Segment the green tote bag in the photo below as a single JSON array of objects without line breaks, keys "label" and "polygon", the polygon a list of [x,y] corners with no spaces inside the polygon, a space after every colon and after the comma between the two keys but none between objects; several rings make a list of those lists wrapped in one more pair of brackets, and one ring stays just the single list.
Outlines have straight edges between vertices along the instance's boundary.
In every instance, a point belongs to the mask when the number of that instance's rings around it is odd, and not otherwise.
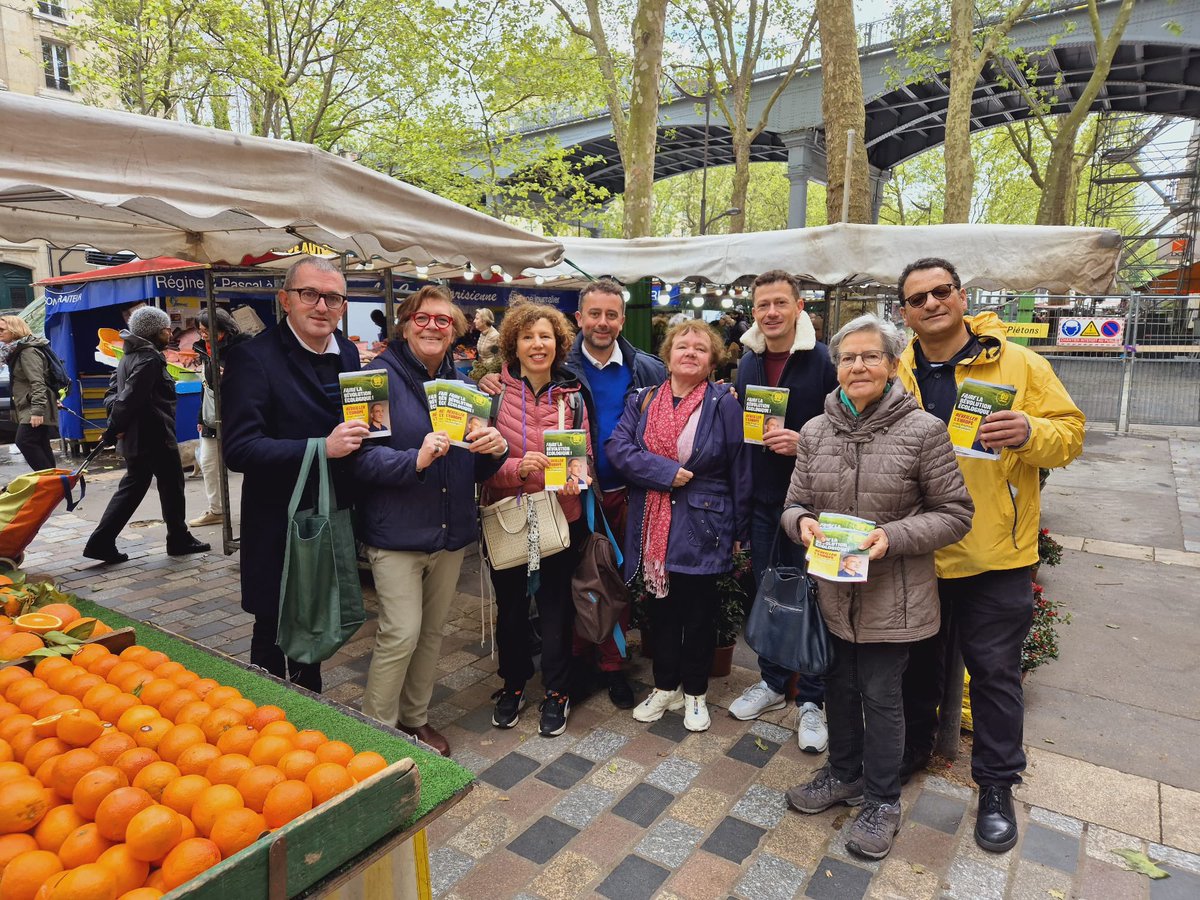
[{"label": "green tote bag", "polygon": [[[303,663],[317,663],[330,657],[353,636],[365,619],[357,565],[355,541],[350,510],[337,510],[330,481],[324,438],[311,438],[308,444],[289,506],[288,529],[281,586],[277,644],[288,658]],[[298,509],[315,460],[317,464],[318,484],[316,509]]]}]

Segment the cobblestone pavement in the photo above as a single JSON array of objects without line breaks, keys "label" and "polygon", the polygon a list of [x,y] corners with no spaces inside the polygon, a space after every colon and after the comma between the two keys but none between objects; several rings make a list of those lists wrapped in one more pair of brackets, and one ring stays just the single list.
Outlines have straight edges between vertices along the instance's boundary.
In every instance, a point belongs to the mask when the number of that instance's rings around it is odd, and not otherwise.
[{"label": "cobblestone pavement", "polygon": [[[974,794],[960,764],[946,773],[917,776],[903,792],[904,821],[893,852],[883,863],[869,863],[847,854],[844,837],[853,813],[843,808],[805,817],[786,809],[783,791],[808,777],[825,759],[801,753],[795,744],[793,710],[775,712],[759,722],[737,722],[723,708],[758,676],[743,667],[710,683],[711,730],[690,735],[676,713],[647,728],[612,706],[603,691],[572,711],[566,734],[552,740],[538,737],[535,703],[508,732],[490,726],[490,694],[500,685],[494,661],[482,639],[477,560],[472,556],[464,567],[458,599],[448,622],[430,719],[448,738],[459,762],[479,777],[471,793],[429,827],[434,896],[448,898],[698,898],[997,898],[1163,900],[1200,897],[1200,794],[1032,747],[1026,783],[1018,792],[1021,842],[1005,855],[986,854],[973,843]],[[161,527],[129,528],[121,543],[133,558],[122,566],[98,567],[78,555],[93,522],[61,511],[45,526],[27,554],[27,571],[46,574],[112,608],[246,660],[252,619],[238,608],[238,561],[216,554],[173,560],[163,553]],[[327,696],[355,707],[361,698],[375,626],[373,617],[324,668]],[[1113,849],[1146,851],[1171,877],[1156,881],[1124,870]],[[1154,560],[1131,546],[1067,538],[1068,552]],[[89,519],[99,514],[106,491],[106,475],[89,487]],[[1197,565],[1197,554],[1162,554],[1161,565]],[[649,663],[637,659],[633,678],[649,682]]]}]

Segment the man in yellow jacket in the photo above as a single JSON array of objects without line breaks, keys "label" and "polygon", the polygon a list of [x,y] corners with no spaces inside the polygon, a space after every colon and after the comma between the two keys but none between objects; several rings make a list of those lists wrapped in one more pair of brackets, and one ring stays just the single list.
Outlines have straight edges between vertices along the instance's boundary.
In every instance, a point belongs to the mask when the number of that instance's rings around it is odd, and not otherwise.
[{"label": "man in yellow jacket", "polygon": [[1032,622],[1033,600],[1030,567],[1037,563],[1040,510],[1039,469],[1065,466],[1082,452],[1085,418],[1044,358],[1006,339],[1004,326],[993,312],[966,317],[967,297],[953,264],[943,259],[925,257],[903,271],[898,287],[904,321],[916,334],[900,361],[902,383],[929,412],[948,422],[963,378],[1016,387],[1013,409],[990,413],[979,430],[979,440],[987,449],[1000,451],[999,460],[959,456],[959,464],[976,509],[971,530],[963,540],[937,551],[936,563],[942,612],[942,633],[912,648],[904,685],[906,728],[904,779],[925,765],[932,750],[945,675],[943,665],[945,641],[953,628],[969,673],[974,735],[972,775],[980,790],[975,839],[983,849],[1003,853],[1018,841],[1011,791],[1024,769],[1021,649]]}]

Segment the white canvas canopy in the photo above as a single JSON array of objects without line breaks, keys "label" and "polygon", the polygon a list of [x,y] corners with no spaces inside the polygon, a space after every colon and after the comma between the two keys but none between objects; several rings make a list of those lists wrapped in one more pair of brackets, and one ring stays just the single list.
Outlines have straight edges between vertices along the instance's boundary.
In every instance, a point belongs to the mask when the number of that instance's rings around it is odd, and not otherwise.
[{"label": "white canvas canopy", "polygon": [[129,250],[141,257],[174,256],[201,262],[231,262],[309,241],[367,258],[427,264],[434,261],[485,268],[497,264],[510,271],[555,264],[561,257],[561,245],[305,144],[259,138],[61,101],[0,93],[0,236],[11,241],[45,239],[60,247],[85,246],[109,252]]},{"label": "white canvas canopy", "polygon": [[897,226],[839,224],[828,226],[754,233],[673,238],[600,239],[562,238],[565,260],[553,268],[529,271],[545,277],[580,276],[579,270],[592,277],[613,276],[626,284],[648,276],[674,283],[699,278],[722,285],[780,267],[820,286],[870,282],[894,285],[905,265],[922,257],[942,256],[956,266],[965,286],[1020,291],[1042,288],[1059,294],[1071,289],[1087,294],[1106,293],[1114,282],[1121,246],[1120,233],[1110,229],[1048,226],[970,225]]}]

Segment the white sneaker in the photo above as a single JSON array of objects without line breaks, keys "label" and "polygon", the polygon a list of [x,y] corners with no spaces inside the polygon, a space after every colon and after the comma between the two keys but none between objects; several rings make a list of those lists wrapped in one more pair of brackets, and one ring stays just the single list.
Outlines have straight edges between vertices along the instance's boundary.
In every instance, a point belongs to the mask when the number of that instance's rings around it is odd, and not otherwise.
[{"label": "white sneaker", "polygon": [[224,514],[208,510],[201,515],[187,522],[190,527],[200,527],[224,523]]},{"label": "white sneaker", "polygon": [[686,729],[693,732],[700,732],[708,730],[711,724],[711,720],[706,703],[706,695],[685,695],[684,716],[684,724]]},{"label": "white sneaker", "polygon": [[749,688],[729,706],[729,714],[740,721],[756,719],[765,712],[781,709],[785,706],[785,699],[784,694],[773,691],[765,682],[761,680]]},{"label": "white sneaker", "polygon": [[635,720],[645,723],[652,723],[660,720],[667,710],[677,710],[684,707],[684,696],[680,688],[670,691],[666,691],[655,688],[647,698],[633,710],[632,715]]},{"label": "white sneaker", "polygon": [[817,754],[826,751],[828,744],[828,733],[824,713],[816,704],[807,701],[798,710],[797,732],[799,749],[805,752]]}]

